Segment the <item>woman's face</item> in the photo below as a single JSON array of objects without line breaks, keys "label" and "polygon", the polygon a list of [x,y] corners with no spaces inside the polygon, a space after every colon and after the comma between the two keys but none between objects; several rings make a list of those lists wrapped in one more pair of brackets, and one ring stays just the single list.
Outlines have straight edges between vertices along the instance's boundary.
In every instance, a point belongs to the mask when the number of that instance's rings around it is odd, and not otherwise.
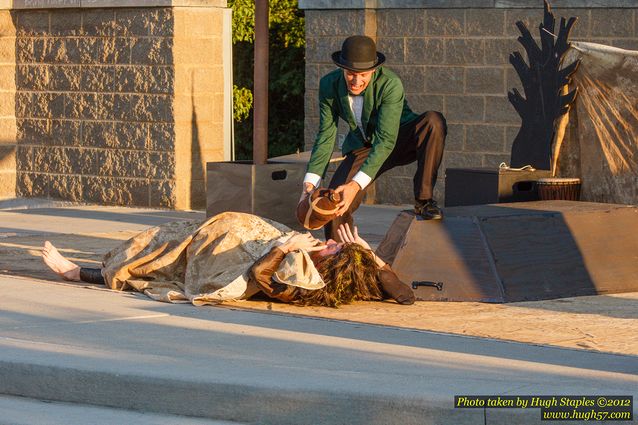
[{"label": "woman's face", "polygon": [[339,243],[333,240],[334,239],[330,239],[326,241],[326,248],[316,253],[318,257],[322,258],[330,255],[334,255],[338,253],[341,249],[343,247],[344,243]]}]

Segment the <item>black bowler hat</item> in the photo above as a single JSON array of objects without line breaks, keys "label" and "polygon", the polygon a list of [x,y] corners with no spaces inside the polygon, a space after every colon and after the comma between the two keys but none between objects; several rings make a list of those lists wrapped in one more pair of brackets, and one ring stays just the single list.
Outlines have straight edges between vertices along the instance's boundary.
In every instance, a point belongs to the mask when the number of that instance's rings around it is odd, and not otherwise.
[{"label": "black bowler hat", "polygon": [[385,56],[381,53],[376,51],[376,44],[372,38],[365,36],[358,35],[349,37],[343,42],[341,51],[334,52],[332,55],[333,62],[338,66],[352,71],[359,72],[371,71],[381,65],[385,62]]}]

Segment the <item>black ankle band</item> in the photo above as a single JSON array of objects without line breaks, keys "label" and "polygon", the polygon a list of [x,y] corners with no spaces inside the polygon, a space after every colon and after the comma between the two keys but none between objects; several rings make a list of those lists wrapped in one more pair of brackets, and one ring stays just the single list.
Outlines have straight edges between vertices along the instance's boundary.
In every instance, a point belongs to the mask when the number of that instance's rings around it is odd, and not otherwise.
[{"label": "black ankle band", "polygon": [[84,282],[98,284],[105,284],[105,281],[101,273],[101,269],[97,268],[88,268],[80,267],[80,280]]}]

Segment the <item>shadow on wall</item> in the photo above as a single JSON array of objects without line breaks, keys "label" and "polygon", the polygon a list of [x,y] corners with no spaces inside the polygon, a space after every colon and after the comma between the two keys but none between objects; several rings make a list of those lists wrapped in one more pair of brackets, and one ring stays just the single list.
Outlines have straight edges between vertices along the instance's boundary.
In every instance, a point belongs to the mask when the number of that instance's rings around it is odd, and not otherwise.
[{"label": "shadow on wall", "polygon": [[191,70],[191,106],[192,110],[191,125],[191,159],[190,192],[191,209],[206,209],[205,173],[203,162],[202,149],[201,149],[197,116],[194,93],[194,72]]},{"label": "shadow on wall", "polygon": [[16,172],[16,146],[14,141],[5,142],[0,140],[0,199],[6,199],[15,198],[16,194],[16,180],[15,176]]},{"label": "shadow on wall", "polygon": [[5,171],[11,170],[15,170],[15,164],[14,160],[16,151],[16,146],[13,142],[9,143],[4,142],[0,140],[0,172]]}]

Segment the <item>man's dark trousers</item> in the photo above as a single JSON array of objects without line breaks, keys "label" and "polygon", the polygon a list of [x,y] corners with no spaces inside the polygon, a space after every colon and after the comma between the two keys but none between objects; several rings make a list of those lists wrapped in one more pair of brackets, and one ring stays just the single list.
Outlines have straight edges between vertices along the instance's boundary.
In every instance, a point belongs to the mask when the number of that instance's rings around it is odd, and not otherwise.
[{"label": "man's dark trousers", "polygon": [[[434,186],[443,154],[447,127],[445,119],[441,113],[433,111],[429,111],[400,127],[395,147],[373,180],[390,169],[417,161],[417,170],[413,180],[413,187],[415,199],[423,200],[432,198]],[[369,155],[372,147],[364,147],[348,153],[343,161],[337,169],[330,183],[329,187],[333,189],[351,180]],[[340,224],[347,223],[352,229],[353,221],[352,215],[360,205],[365,192],[360,190],[346,213],[328,223],[324,228],[326,239],[339,240],[337,230]]]}]

